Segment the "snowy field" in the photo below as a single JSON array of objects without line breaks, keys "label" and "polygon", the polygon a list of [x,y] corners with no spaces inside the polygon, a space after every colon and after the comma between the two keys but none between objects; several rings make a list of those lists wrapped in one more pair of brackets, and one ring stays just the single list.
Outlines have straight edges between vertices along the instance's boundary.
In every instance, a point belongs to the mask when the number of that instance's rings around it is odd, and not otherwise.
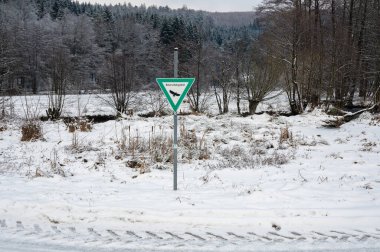
[{"label": "snowy field", "polygon": [[[42,122],[43,139],[32,142],[21,142],[21,124],[27,107],[33,110],[35,115],[44,115],[48,97],[12,97],[11,115],[0,124],[4,126],[0,134],[0,248],[12,250],[11,243],[30,244],[43,242],[53,247],[45,251],[60,251],[59,246],[73,245],[68,251],[110,251],[125,248],[132,250],[191,251],[293,251],[297,250],[316,251],[380,251],[380,117],[366,113],[337,129],[323,128],[322,121],[330,117],[318,109],[294,117],[272,116],[265,114],[242,118],[234,112],[235,103],[231,103],[232,113],[217,116],[217,108],[210,105],[206,114],[179,116],[181,140],[179,152],[178,191],[172,191],[171,150],[173,116],[142,118],[137,115],[148,111],[153,105],[147,99],[134,104],[134,115],[120,120],[94,124],[91,131],[70,133],[64,122]],[[67,96],[64,111],[65,116],[114,114],[112,108],[104,102],[104,98],[96,95]],[[286,110],[286,99],[279,97],[265,104],[260,104],[258,110]],[[289,139],[281,139],[281,132],[289,132]]]}]

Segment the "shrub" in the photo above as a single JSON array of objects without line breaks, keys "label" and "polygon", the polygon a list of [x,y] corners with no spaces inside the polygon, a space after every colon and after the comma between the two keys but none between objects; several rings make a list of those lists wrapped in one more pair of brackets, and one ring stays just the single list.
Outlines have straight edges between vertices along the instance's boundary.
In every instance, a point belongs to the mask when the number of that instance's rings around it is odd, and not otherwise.
[{"label": "shrub", "polygon": [[93,123],[89,121],[86,119],[81,119],[83,120],[79,120],[79,130],[82,132],[88,132],[92,130]]},{"label": "shrub", "polygon": [[36,121],[27,121],[21,126],[22,136],[21,141],[32,141],[40,139],[43,137],[41,125]]},{"label": "shrub", "polygon": [[7,130],[7,126],[5,125],[0,125],[0,132],[6,131]]},{"label": "shrub", "polygon": [[59,108],[52,107],[51,109],[50,107],[46,110],[46,114],[48,118],[48,119],[53,120],[57,120],[61,116],[62,110]]},{"label": "shrub", "polygon": [[284,127],[286,128],[281,128],[280,139],[280,144],[288,140],[291,142],[293,141],[293,136],[292,132],[290,132],[288,127]]}]

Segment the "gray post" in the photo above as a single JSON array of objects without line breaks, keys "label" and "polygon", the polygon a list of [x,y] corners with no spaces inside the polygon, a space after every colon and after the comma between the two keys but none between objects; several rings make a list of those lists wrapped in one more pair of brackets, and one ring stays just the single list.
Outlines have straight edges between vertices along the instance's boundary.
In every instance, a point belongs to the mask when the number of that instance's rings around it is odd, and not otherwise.
[{"label": "gray post", "polygon": [[[175,110],[173,114],[174,118],[174,128],[173,147],[173,163],[174,167],[173,172],[173,190],[176,191],[177,189],[177,152],[178,148],[177,141],[177,113]],[[178,48],[175,48],[174,55],[174,78],[178,78]]]},{"label": "gray post", "polygon": [[178,60],[178,48],[173,49],[175,50],[174,53],[174,78],[178,78],[178,63],[179,65]]}]

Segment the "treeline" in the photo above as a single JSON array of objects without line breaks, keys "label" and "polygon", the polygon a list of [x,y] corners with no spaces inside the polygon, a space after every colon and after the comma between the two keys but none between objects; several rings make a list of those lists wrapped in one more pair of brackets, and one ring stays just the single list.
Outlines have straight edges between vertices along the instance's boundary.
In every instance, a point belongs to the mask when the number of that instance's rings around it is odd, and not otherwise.
[{"label": "treeline", "polygon": [[263,37],[266,41],[275,58],[281,60],[284,70],[285,86],[293,113],[300,113],[304,108],[305,103],[319,104],[321,100],[343,106],[352,106],[355,97],[360,97],[362,101],[372,101],[378,104],[380,97],[380,0],[374,0],[275,0],[266,0],[260,10],[267,21]]},{"label": "treeline", "polygon": [[[167,7],[152,7],[125,5],[108,6],[75,2],[70,0],[0,0],[0,89],[18,93],[22,87],[35,93],[46,90],[56,91],[63,86],[65,90],[71,88],[75,90],[102,88],[111,88],[109,76],[112,72],[113,62],[122,62],[125,67],[119,71],[129,70],[134,73],[124,74],[134,79],[131,89],[144,88],[152,84],[157,76],[172,76],[172,52],[175,47],[180,47],[181,63],[189,62],[194,59],[197,53],[195,46],[202,42],[201,48],[209,47],[216,51],[222,52],[226,46],[238,37],[244,36],[251,41],[256,36],[260,25],[253,20],[251,25],[236,27],[219,26],[204,12],[185,9],[173,10]],[[118,73],[119,76],[111,76],[114,82],[118,82],[115,78],[123,78],[122,73]]]},{"label": "treeline", "polygon": [[[258,10],[258,17],[247,25],[237,26],[236,16],[230,14],[234,25],[220,25],[206,12],[185,9],[173,10],[167,7],[152,7],[125,5],[106,6],[79,3],[69,0],[0,0],[0,88],[2,92],[17,93],[26,89],[33,93],[49,91],[62,96],[69,90],[74,91],[97,89],[106,90],[113,94],[113,104],[118,113],[126,112],[130,103],[131,91],[155,88],[155,77],[169,77],[173,75],[173,49],[178,46],[180,55],[179,77],[196,77],[196,81],[188,96],[193,110],[200,112],[204,110],[208,100],[214,95],[220,113],[228,113],[232,97],[236,102],[238,113],[243,113],[240,108],[242,99],[249,102],[249,114],[255,113],[257,105],[264,100],[272,98],[269,94],[276,90],[286,92],[292,113],[299,114],[309,105],[313,107],[323,103],[334,104],[341,107],[352,106],[357,97],[366,102],[378,103],[380,99],[380,4],[378,0],[265,0]],[[52,109],[54,116],[62,108]]]}]

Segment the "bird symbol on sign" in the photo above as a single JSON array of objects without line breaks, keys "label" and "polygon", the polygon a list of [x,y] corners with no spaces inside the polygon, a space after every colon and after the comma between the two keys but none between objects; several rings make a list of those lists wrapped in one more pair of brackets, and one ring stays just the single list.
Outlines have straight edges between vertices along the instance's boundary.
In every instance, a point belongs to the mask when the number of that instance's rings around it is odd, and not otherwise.
[{"label": "bird symbol on sign", "polygon": [[171,90],[170,91],[170,95],[171,93],[174,97],[179,96],[181,95]]}]

